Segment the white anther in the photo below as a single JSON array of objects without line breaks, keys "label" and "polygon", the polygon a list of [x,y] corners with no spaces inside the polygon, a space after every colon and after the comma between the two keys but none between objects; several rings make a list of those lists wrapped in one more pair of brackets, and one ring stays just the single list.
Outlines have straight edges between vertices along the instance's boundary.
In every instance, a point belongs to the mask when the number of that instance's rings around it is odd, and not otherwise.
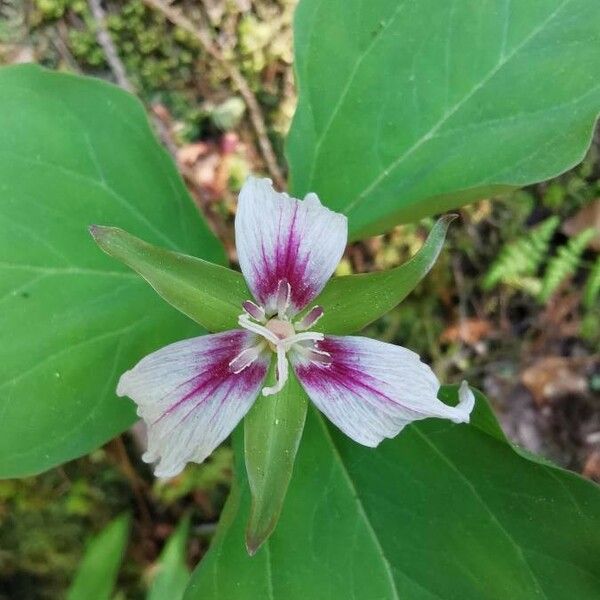
[{"label": "white anther", "polygon": [[265,346],[264,342],[261,343],[241,351],[228,365],[231,372],[235,374],[239,373],[252,364],[259,356]]},{"label": "white anther", "polygon": [[276,344],[280,341],[278,337],[271,331],[264,326],[260,324],[253,322],[247,314],[243,314],[238,317],[238,324],[243,328],[247,330],[257,334],[263,337],[271,343]]},{"label": "white anther", "polygon": [[266,323],[266,314],[264,308],[256,304],[250,300],[247,300],[242,303],[243,310],[251,317],[255,320],[262,324]]},{"label": "white anther", "polygon": [[317,323],[324,314],[322,307],[317,305],[312,308],[300,321],[295,324],[295,329],[299,331],[303,331],[309,329]]},{"label": "white anther", "polygon": [[281,279],[278,284],[277,297],[276,303],[277,305],[277,310],[278,318],[283,319],[285,316],[290,304],[291,298],[291,287],[289,283],[286,279]]},{"label": "white anther", "polygon": [[319,364],[323,366],[328,366],[332,364],[331,354],[325,351],[320,350],[313,346],[296,345],[293,351],[299,354],[309,361]]},{"label": "white anther", "polygon": [[286,338],[282,341],[289,350],[290,346],[299,342],[310,341],[314,342],[318,341],[322,341],[324,338],[324,334],[319,332],[301,332]]}]

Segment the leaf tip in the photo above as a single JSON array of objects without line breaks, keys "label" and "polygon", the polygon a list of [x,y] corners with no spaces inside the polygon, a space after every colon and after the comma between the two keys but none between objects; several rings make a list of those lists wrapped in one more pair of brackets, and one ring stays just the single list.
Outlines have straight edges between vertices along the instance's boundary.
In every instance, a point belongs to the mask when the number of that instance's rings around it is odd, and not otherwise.
[{"label": "leaf tip", "polygon": [[121,236],[119,234],[124,233],[118,228],[93,224],[88,227],[88,231],[96,243],[106,252],[110,254],[109,248],[112,248],[119,240]]},{"label": "leaf tip", "polygon": [[460,217],[458,213],[449,213],[444,215],[439,219],[446,225],[448,225]]},{"label": "leaf tip", "polygon": [[102,227],[98,225],[93,224],[88,226],[88,230],[91,235],[95,240],[99,234],[100,236],[102,229]]},{"label": "leaf tip", "polygon": [[249,555],[254,556],[273,532],[277,521],[277,517],[270,519],[266,526],[261,526],[255,522],[255,514],[253,513],[248,523],[245,536],[246,548]]},{"label": "leaf tip", "polygon": [[256,536],[252,535],[252,536],[247,534],[245,539],[247,552],[251,557],[255,555],[262,545],[266,539],[265,537]]},{"label": "leaf tip", "polygon": [[115,228],[93,224],[88,226],[88,230],[90,234],[96,242],[100,245],[102,245],[102,242],[106,240],[106,239],[110,233],[115,231]]}]

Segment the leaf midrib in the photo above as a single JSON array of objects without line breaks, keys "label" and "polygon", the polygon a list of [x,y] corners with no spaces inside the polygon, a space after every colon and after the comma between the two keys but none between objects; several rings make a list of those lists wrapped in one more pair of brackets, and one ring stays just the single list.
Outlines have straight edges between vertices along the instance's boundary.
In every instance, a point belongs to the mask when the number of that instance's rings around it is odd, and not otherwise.
[{"label": "leaf midrib", "polygon": [[445,111],[440,120],[434,125],[400,156],[389,163],[374,180],[363,189],[352,202],[342,210],[347,215],[353,210],[383,181],[409,156],[429,140],[434,138],[440,128],[510,61],[517,53],[534,39],[572,0],[564,0],[542,23],[532,30],[530,34],[507,55],[501,55],[500,59],[492,69],[460,100],[454,106],[450,111]]},{"label": "leaf midrib", "polygon": [[123,271],[116,271],[81,267],[74,265],[63,267],[48,267],[41,265],[32,265],[17,263],[12,263],[0,262],[0,270],[9,270],[26,271],[48,276],[61,275],[86,275],[99,276],[116,277],[139,280],[138,274]]},{"label": "leaf midrib", "polygon": [[[478,502],[483,506],[490,516],[491,520],[506,539],[510,542],[528,573],[536,591],[540,593],[542,597],[549,599],[532,569],[525,555],[526,548],[522,547],[503,526],[473,485],[464,475],[439,449],[424,433],[420,431],[417,424],[412,424],[412,430],[420,436],[427,444],[465,483]],[[393,575],[394,568],[388,559],[363,505],[361,499],[343,459],[328,428],[321,415],[317,416],[325,436],[340,467],[363,520],[377,548],[379,554],[385,565],[395,598],[399,600],[398,591]],[[427,592],[443,600],[437,593],[427,588],[403,571],[405,576]]]},{"label": "leaf midrib", "polygon": [[435,445],[431,439],[422,432],[417,424],[413,424],[412,429],[427,445],[464,483],[477,501],[486,511],[489,515],[491,520],[497,528],[513,547],[517,555],[525,566],[537,591],[538,591],[548,600],[548,598],[540,584],[538,579],[531,567],[524,554],[523,549],[504,526],[479,493],[474,485],[454,463]]},{"label": "leaf midrib", "polygon": [[[48,168],[60,171],[64,176],[84,182],[101,190],[112,197],[141,223],[149,229],[155,235],[170,247],[178,251],[182,251],[181,247],[153,225],[140,211],[123,196],[113,188],[108,185],[105,179],[97,179],[88,175],[70,169],[62,165],[39,159],[35,160],[17,153],[0,149],[0,154],[8,156],[14,159],[31,165]],[[97,164],[97,159],[91,159],[94,164]]]},{"label": "leaf midrib", "polygon": [[[507,54],[502,51],[494,67],[457,102],[450,110],[446,110],[439,120],[426,132],[398,157],[393,160],[369,183],[356,195],[355,199],[345,206],[342,212],[348,215],[358,207],[368,196],[375,189],[407,158],[428,141],[434,138],[443,125],[482,88],[515,56],[539,34],[545,29],[548,24],[573,0],[564,0],[536,27],[518,44]],[[318,160],[318,154],[324,140],[351,87],[353,81],[360,69],[356,68],[351,71],[349,78],[326,126],[316,141],[309,179],[309,189],[312,184],[313,176]],[[357,59],[357,63],[362,63],[366,55],[374,46],[376,41],[382,38],[380,34]],[[396,15],[394,15],[380,33],[384,32],[393,21]]]},{"label": "leaf midrib", "polygon": [[[393,576],[391,564],[387,558],[375,531],[367,515],[357,490],[352,480],[344,462],[325,422],[323,418],[320,414],[316,414],[316,417],[327,441],[338,464],[358,509],[358,511],[373,541],[379,555],[384,565],[393,599],[400,600],[399,593]],[[416,582],[421,587],[420,583]],[[412,580],[409,576],[405,574],[408,577]]]},{"label": "leaf midrib", "polygon": [[397,6],[387,23],[374,35],[369,43],[359,56],[339,97],[338,101],[334,107],[326,124],[323,130],[317,139],[313,155],[314,158],[312,162],[308,180],[308,190],[312,189],[316,165],[317,165],[320,154],[322,144],[326,137],[346,97],[359,69],[362,63],[386,32],[406,6],[406,1]]},{"label": "leaf midrib", "polygon": [[531,42],[572,0],[564,0],[542,23],[532,30],[521,43],[516,46],[508,55],[500,55],[500,59],[490,71],[462,98],[449,111],[445,111],[441,118],[435,124],[401,155],[392,161],[359,193],[355,199],[344,208],[343,213],[348,215],[353,210],[383,181],[408,157],[429,140],[434,138],[439,129],[506,65],[523,48]]}]

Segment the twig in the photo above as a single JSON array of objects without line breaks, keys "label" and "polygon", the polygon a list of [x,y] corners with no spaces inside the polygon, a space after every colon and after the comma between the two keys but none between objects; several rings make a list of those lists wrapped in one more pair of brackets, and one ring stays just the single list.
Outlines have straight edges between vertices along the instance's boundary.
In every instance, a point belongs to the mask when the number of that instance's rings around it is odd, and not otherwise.
[{"label": "twig", "polygon": [[122,436],[118,436],[111,441],[117,463],[117,465],[129,482],[136,501],[141,519],[147,528],[151,528],[152,524],[152,518],[148,504],[144,494],[145,482],[140,478],[130,462],[129,458]]},{"label": "twig", "polygon": [[76,73],[81,74],[81,69],[69,49],[65,41],[65,39],[68,34],[64,20],[61,20],[57,22],[55,29],[55,34],[52,36],[51,41],[61,57],[68,65],[71,70]]},{"label": "twig", "polygon": [[118,85],[122,88],[131,93],[135,93],[135,89],[129,80],[127,76],[125,68],[119,56],[110,34],[106,26],[106,15],[100,3],[100,0],[88,0],[88,4],[95,22],[96,28],[96,37],[98,44],[102,47],[105,57]]},{"label": "twig", "polygon": [[[201,192],[190,169],[177,160],[177,147],[169,131],[169,124],[164,122],[154,111],[150,111],[149,117],[159,138],[177,165],[181,174],[188,184],[188,189],[195,199],[197,206],[202,208],[202,212],[217,236],[224,240],[222,228],[215,220],[203,201]],[[96,34],[97,40],[103,51],[106,59],[118,85],[125,90],[131,93],[135,93],[135,89],[127,77],[124,66],[118,55],[113,41],[109,32],[106,28],[105,21],[106,15],[100,4],[100,0],[88,0],[90,9],[96,24]]]},{"label": "twig", "polygon": [[[239,91],[247,106],[251,122],[256,134],[260,150],[270,175],[276,185],[280,188],[285,187],[285,180],[269,139],[266,127],[258,101],[241,73],[236,66],[227,60],[213,41],[209,32],[202,28],[197,26],[177,9],[170,6],[162,0],[142,0],[146,5],[162,13],[170,22],[191,34],[200,44],[205,51],[220,64]],[[89,0],[90,4],[98,0]]]}]

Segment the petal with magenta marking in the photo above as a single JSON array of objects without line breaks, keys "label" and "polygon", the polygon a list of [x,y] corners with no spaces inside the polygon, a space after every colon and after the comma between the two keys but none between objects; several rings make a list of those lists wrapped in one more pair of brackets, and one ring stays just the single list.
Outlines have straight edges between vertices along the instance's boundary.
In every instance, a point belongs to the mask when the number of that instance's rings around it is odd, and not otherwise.
[{"label": "petal with magenta marking", "polygon": [[257,343],[257,335],[243,330],[235,330],[222,333],[194,338],[174,343],[147,356],[134,367],[122,375],[117,388],[118,395],[130,397],[138,405],[138,414],[145,421],[148,431],[148,449],[142,458],[147,462],[156,462],[155,475],[162,477],[171,477],[181,472],[187,462],[202,462],[231,432],[253,404],[261,388],[267,373],[270,357],[263,352],[250,364],[235,374],[229,364],[246,349],[251,348]]},{"label": "petal with magenta marking", "polygon": [[317,296],[333,273],[342,256],[347,240],[347,220],[345,216],[325,208],[315,194],[309,194],[301,201],[274,190],[270,180],[249,177],[240,192],[235,225],[237,251],[241,269],[256,300],[266,308],[270,315],[277,311],[278,290],[282,281],[290,284],[290,308],[293,313],[300,311]]},{"label": "petal with magenta marking", "polygon": [[357,442],[367,446],[375,447],[385,438],[393,438],[410,422],[430,417],[446,418],[458,423],[469,421],[469,416],[474,404],[474,396],[465,383],[461,387],[459,404],[455,407],[448,406],[436,398],[440,385],[432,370],[422,362],[417,354],[405,348],[363,337],[347,337],[327,336],[315,346],[330,356],[331,364],[324,364],[310,360],[300,353],[293,353],[290,358],[297,377],[311,399],[328,418],[347,435]]}]

